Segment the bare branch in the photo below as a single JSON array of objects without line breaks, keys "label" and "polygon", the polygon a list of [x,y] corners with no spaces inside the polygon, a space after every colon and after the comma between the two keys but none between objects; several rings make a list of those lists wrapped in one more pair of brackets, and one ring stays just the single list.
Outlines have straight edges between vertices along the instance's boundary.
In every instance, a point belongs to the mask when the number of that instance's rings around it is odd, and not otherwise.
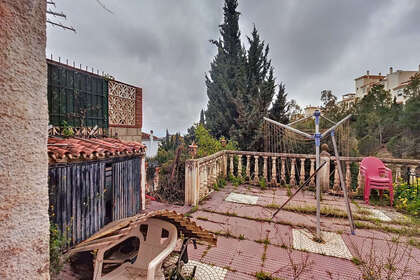
[{"label": "bare branch", "polygon": [[109,12],[109,13],[114,14],[113,11],[112,11],[105,6],[101,1],[102,0],[96,0],[99,5],[104,9]]},{"label": "bare branch", "polygon": [[47,4],[53,5],[55,8],[55,2],[51,1],[47,1]]},{"label": "bare branch", "polygon": [[62,17],[66,19],[66,15],[62,12],[58,13],[60,12],[56,12],[49,10],[48,9],[46,13],[49,14],[56,16]]},{"label": "bare branch", "polygon": [[56,26],[60,27],[64,29],[70,30],[76,33],[76,31],[73,27],[69,27],[64,25],[60,23],[53,22],[47,19],[46,22],[54,26]]}]

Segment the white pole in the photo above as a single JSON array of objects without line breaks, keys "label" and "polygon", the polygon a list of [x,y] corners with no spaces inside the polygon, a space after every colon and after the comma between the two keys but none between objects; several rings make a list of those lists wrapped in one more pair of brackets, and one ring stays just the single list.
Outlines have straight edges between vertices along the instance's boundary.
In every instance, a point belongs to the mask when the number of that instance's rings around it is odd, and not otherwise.
[{"label": "white pole", "polygon": [[[316,169],[318,169],[320,165],[320,145],[321,135],[319,132],[319,122],[320,112],[321,111],[317,110],[314,112],[315,122],[315,138],[316,160]],[[321,239],[320,224],[320,178],[317,174],[316,179],[316,198],[317,202],[316,217],[316,234],[318,239]]]}]

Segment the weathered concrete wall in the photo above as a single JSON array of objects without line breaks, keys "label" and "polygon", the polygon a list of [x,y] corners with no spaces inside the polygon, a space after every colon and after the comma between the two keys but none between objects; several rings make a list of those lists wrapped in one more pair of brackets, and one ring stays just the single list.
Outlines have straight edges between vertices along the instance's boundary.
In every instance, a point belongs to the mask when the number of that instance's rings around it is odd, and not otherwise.
[{"label": "weathered concrete wall", "polygon": [[142,142],[142,137],[141,128],[120,127],[119,127],[109,127],[109,136],[117,136],[117,138],[122,140],[125,141],[129,141]]},{"label": "weathered concrete wall", "polygon": [[0,7],[0,279],[49,279],[49,246],[48,194],[47,183],[47,127],[48,123],[47,104],[47,72],[45,56],[46,36],[45,14],[46,10],[46,0],[0,0]]}]

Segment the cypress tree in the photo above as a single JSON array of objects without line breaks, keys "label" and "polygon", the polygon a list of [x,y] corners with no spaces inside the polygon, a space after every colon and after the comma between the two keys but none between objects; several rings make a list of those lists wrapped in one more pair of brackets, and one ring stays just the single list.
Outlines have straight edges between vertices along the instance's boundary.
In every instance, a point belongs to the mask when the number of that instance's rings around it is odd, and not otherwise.
[{"label": "cypress tree", "polygon": [[212,40],[211,42],[218,47],[218,52],[211,64],[210,72],[206,76],[207,95],[209,99],[207,110],[205,114],[207,126],[213,136],[218,137],[224,136],[230,139],[231,131],[237,127],[237,123],[238,113],[235,104],[237,98],[241,93],[245,78],[243,69],[245,57],[241,44],[239,26],[239,17],[240,13],[236,10],[238,5],[237,0],[225,0],[224,9],[224,22],[219,26],[221,37],[218,41]]},{"label": "cypress tree", "polygon": [[264,41],[261,41],[257,30],[254,25],[251,37],[248,37],[249,47],[247,52],[245,68],[246,78],[246,91],[240,96],[236,102],[238,113],[238,127],[234,133],[233,138],[238,141],[241,149],[256,150],[261,150],[263,146],[263,117],[268,115],[268,108],[272,100],[275,93],[275,86],[274,71],[271,65],[271,61],[268,57],[269,49],[269,45],[265,46]]},{"label": "cypress tree", "polygon": [[200,117],[199,124],[204,125],[205,125],[205,121],[204,110],[202,109],[200,113]]},{"label": "cypress tree", "polygon": [[280,83],[278,87],[278,91],[274,101],[270,110],[269,111],[269,118],[285,124],[289,122],[289,111],[287,99],[287,95],[285,91],[285,87],[283,83]]}]

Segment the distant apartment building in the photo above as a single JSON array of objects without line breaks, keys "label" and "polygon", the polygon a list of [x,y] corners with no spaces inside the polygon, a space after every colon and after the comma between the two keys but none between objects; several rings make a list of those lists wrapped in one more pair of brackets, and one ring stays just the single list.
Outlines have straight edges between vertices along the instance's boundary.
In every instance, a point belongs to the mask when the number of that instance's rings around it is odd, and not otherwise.
[{"label": "distant apartment building", "polygon": [[403,93],[405,88],[408,84],[411,77],[420,72],[420,64],[418,71],[411,71],[401,70],[393,71],[393,67],[389,67],[389,73],[385,76],[381,75],[381,72],[377,75],[370,75],[369,71],[364,75],[355,79],[356,98],[361,98],[367,94],[374,85],[380,84],[384,86],[384,89],[390,92],[393,99],[395,98],[397,103],[405,103],[406,99]]},{"label": "distant apartment building", "polygon": [[406,99],[406,98],[403,94],[404,89],[409,82],[411,77],[420,72],[420,64],[419,67],[418,71],[408,71],[398,70],[394,72],[391,66],[389,72],[389,73],[383,81],[384,87],[385,90],[389,90],[392,95],[393,98],[395,98],[397,103],[405,103]]},{"label": "distant apartment building", "polygon": [[381,75],[381,72],[377,75],[371,75],[369,70],[368,70],[365,75],[359,77],[355,79],[356,98],[362,98],[369,92],[373,85],[377,84],[383,80],[386,77]]},{"label": "distant apartment building", "polygon": [[349,93],[342,95],[342,100],[336,103],[341,107],[344,108],[347,108],[351,106],[351,105],[355,103],[356,99],[356,93]]},{"label": "distant apartment building", "polygon": [[304,117],[306,117],[313,116],[316,110],[320,110],[320,108],[316,106],[309,105],[304,108]]}]

